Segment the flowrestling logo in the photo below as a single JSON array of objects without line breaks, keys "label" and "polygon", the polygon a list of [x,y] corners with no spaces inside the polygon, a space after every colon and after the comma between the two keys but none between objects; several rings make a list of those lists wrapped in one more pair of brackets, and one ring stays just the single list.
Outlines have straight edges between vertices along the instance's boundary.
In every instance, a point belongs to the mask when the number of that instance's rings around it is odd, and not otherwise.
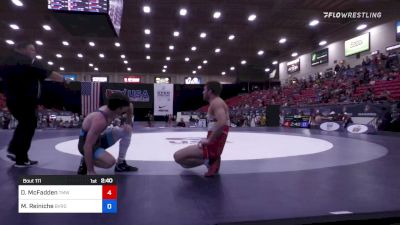
[{"label": "flowrestling logo", "polygon": [[325,19],[368,19],[378,19],[382,18],[382,13],[380,12],[338,12],[326,11],[328,12],[323,12],[324,18]]}]

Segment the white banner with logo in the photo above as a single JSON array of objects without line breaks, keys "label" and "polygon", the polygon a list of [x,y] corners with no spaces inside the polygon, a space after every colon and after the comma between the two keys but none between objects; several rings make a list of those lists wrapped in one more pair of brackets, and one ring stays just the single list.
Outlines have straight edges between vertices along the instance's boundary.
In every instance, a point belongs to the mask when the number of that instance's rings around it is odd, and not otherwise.
[{"label": "white banner with logo", "polygon": [[174,100],[173,93],[173,84],[154,84],[154,115],[157,116],[164,116],[169,114],[173,114],[173,98]]}]

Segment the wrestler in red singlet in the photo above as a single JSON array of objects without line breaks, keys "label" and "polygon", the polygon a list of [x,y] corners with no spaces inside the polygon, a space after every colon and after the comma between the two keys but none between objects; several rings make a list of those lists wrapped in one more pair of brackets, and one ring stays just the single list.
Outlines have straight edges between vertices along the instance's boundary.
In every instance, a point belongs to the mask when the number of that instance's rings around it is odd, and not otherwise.
[{"label": "wrestler in red singlet", "polygon": [[203,94],[203,98],[210,103],[208,110],[208,133],[207,138],[202,140],[196,145],[192,145],[178,151],[173,155],[176,162],[185,168],[190,168],[202,165],[206,165],[208,169],[204,176],[210,177],[216,175],[219,171],[221,161],[221,157],[227,137],[229,129],[229,109],[225,102],[219,97],[223,86],[218,81],[209,81],[204,87]]}]

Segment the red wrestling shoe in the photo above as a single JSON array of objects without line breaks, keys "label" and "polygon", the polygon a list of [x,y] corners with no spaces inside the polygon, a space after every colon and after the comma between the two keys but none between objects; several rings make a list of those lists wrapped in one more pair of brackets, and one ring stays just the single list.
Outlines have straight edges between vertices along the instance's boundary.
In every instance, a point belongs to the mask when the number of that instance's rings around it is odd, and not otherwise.
[{"label": "red wrestling shoe", "polygon": [[221,161],[221,157],[216,158],[218,159],[211,160],[211,158],[207,166],[208,170],[204,175],[206,177],[212,177],[218,174],[219,172]]}]

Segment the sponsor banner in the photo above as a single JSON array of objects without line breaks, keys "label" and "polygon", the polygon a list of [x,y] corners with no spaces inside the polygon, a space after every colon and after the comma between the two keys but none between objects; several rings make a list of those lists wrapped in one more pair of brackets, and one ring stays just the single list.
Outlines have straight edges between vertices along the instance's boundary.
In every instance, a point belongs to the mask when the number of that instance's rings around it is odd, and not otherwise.
[{"label": "sponsor banner", "polygon": [[108,82],[108,77],[106,76],[93,76],[92,78],[92,82]]},{"label": "sponsor banner", "polygon": [[366,51],[370,49],[370,34],[369,32],[362,35],[356,37],[349,40],[345,41],[345,56],[348,56],[356,54],[361,52]]},{"label": "sponsor banner", "polygon": [[154,83],[165,83],[170,84],[171,82],[171,78],[169,77],[155,77],[154,79]]},{"label": "sponsor banner", "polygon": [[153,98],[154,91],[153,84],[143,84],[121,83],[103,83],[101,87],[101,92],[103,95],[103,104],[106,104],[106,100],[111,94],[115,92],[119,92],[123,94],[128,96],[133,103],[135,108],[144,108],[153,109],[153,102],[154,96]]},{"label": "sponsor banner", "polygon": [[185,84],[201,84],[201,78],[197,77],[185,77],[185,81],[184,79]]},{"label": "sponsor banner", "polygon": [[174,99],[173,95],[174,87],[173,89],[173,84],[154,84],[154,115],[157,116],[164,116],[169,114],[173,114],[173,99]]},{"label": "sponsor banner", "polygon": [[283,115],[301,115],[299,114],[310,115],[315,114],[318,112],[327,117],[330,113],[335,112],[335,114],[342,114],[346,112],[349,115],[353,117],[382,117],[387,111],[391,109],[392,105],[389,103],[384,103],[380,104],[376,103],[360,103],[358,104],[354,104],[332,105],[322,105],[310,106],[300,107],[302,106],[294,107],[283,107],[281,108]]},{"label": "sponsor banner", "polygon": [[294,73],[300,71],[300,58],[297,59],[289,62],[287,62],[287,71],[289,74]]},{"label": "sponsor banner", "polygon": [[325,122],[320,125],[320,129],[321,129],[325,131],[335,131],[339,129],[340,127],[340,125],[338,123],[334,122]]},{"label": "sponsor banner", "polygon": [[141,83],[141,77],[139,76],[128,76],[124,77],[124,83]]},{"label": "sponsor banner", "polygon": [[326,48],[319,51],[313,52],[311,55],[311,66],[316,66],[322,64],[328,63],[329,58],[328,57],[328,48]]}]

